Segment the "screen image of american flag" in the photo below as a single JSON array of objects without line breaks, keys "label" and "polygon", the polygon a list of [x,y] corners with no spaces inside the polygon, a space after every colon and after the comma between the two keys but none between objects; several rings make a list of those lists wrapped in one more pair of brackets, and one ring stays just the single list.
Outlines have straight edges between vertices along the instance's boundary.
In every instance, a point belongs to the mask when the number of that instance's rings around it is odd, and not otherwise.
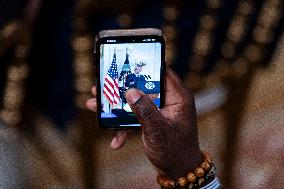
[{"label": "screen image of american flag", "polygon": [[103,88],[103,93],[109,103],[112,107],[115,107],[117,105],[118,105],[120,99],[119,95],[118,80],[118,75],[116,59],[116,54],[114,50],[113,59],[111,65],[105,77],[105,80]]},{"label": "screen image of american flag", "polygon": [[[153,86],[149,84],[145,85],[148,81],[158,87],[156,94],[159,95],[161,62],[161,44],[157,42],[158,43],[131,43],[109,44],[102,44],[100,47],[100,78],[101,92],[101,118],[112,118],[119,117],[121,113],[132,113],[132,112],[124,96],[125,91],[129,88],[135,87],[139,89],[140,86]],[[139,74],[137,74],[137,70],[138,66],[140,70]]]}]

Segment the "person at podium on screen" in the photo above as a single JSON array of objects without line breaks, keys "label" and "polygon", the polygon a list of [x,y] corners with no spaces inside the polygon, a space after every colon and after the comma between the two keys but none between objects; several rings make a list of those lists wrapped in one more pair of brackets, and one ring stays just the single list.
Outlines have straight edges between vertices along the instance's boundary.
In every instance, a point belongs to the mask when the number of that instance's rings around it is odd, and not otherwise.
[{"label": "person at podium on screen", "polygon": [[146,81],[145,77],[143,77],[145,76],[140,74],[142,70],[142,67],[146,65],[146,63],[144,62],[138,62],[140,63],[136,63],[136,66],[134,70],[134,73],[129,74],[126,79],[126,83],[125,84],[126,88],[137,88],[137,82],[140,81]]}]

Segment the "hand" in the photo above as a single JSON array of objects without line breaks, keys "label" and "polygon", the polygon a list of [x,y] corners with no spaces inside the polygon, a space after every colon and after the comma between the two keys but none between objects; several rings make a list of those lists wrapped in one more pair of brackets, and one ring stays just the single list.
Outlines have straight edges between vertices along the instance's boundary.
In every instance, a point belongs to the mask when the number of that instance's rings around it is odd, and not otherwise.
[{"label": "hand", "polygon": [[[114,136],[110,145],[111,148],[117,150],[115,149],[120,149],[118,148],[122,147],[126,140],[128,131],[118,131],[115,136]],[[94,98],[89,99],[86,103],[86,107],[90,110],[94,112],[98,111],[97,110],[97,102],[96,95],[97,93],[95,85],[94,87],[92,87],[91,91],[94,96]]]},{"label": "hand", "polygon": [[[197,167],[201,160],[201,153],[199,148],[196,121],[196,114],[193,96],[174,72],[169,69],[166,74],[165,106],[162,109],[158,110],[149,97],[142,92],[136,89],[131,89],[127,90],[125,96],[131,108],[137,115],[138,119],[142,126],[142,137],[146,154],[149,159],[158,169],[159,173],[167,176],[171,178],[177,178],[185,175],[190,171]],[[113,139],[111,143],[111,148],[118,149],[123,145],[127,136],[127,132],[123,131],[119,131]],[[97,108],[96,99],[94,98],[87,101],[86,106],[91,110],[95,112]],[[92,91],[93,95],[96,96],[96,88],[93,86]]]},{"label": "hand", "polygon": [[193,96],[174,72],[169,69],[166,74],[165,106],[159,110],[157,108],[147,95],[136,89],[131,89],[127,90],[125,96],[133,112],[137,115],[138,119],[142,126],[142,137],[147,157],[158,169],[159,173],[174,179],[184,176],[198,166],[201,161],[201,154],[198,142],[197,126],[194,100]]}]

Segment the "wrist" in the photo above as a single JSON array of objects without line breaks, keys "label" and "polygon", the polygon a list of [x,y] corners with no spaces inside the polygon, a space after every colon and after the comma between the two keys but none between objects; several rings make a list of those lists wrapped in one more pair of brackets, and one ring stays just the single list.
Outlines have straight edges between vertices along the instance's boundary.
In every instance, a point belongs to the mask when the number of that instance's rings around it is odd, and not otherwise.
[{"label": "wrist", "polygon": [[169,168],[171,169],[162,169],[158,168],[158,173],[161,175],[167,176],[168,178],[177,179],[183,176],[189,172],[190,171],[194,171],[195,168],[199,166],[199,165],[202,161],[202,153],[200,149],[198,148],[194,150],[189,150],[191,151],[186,154],[182,154],[174,160],[173,161],[175,162],[167,162],[172,165],[174,165]]},{"label": "wrist", "polygon": [[[212,161],[212,158],[208,152],[204,151],[202,151],[202,160],[196,168],[192,171],[188,171],[187,173],[180,177],[176,179],[174,179],[168,176],[159,174],[157,177],[157,181],[160,185],[161,187],[166,189],[177,188],[188,188],[193,189],[202,188],[210,183],[215,180],[216,170],[216,169]],[[217,182],[216,184],[212,183],[217,186]]]}]

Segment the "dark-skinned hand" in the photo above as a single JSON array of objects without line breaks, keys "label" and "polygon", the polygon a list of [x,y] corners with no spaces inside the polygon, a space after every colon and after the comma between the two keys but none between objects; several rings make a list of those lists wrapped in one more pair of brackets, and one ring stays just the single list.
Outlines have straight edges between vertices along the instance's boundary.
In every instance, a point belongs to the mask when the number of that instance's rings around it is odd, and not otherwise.
[{"label": "dark-skinned hand", "polygon": [[[165,106],[159,110],[157,108],[148,96],[141,91],[133,88],[126,91],[125,96],[132,110],[137,116],[139,121],[142,126],[142,138],[146,154],[151,163],[156,166],[160,174],[167,176],[174,179],[184,176],[198,166],[201,161],[202,157],[198,142],[196,115],[194,100],[193,96],[180,79],[170,68],[166,73]],[[123,145],[126,139],[127,132],[123,131],[119,131],[112,141],[111,146],[112,148],[117,149]],[[97,107],[95,98],[94,98],[87,101],[87,106],[90,110],[95,111]],[[92,91],[95,96],[97,94],[94,87]]]}]

